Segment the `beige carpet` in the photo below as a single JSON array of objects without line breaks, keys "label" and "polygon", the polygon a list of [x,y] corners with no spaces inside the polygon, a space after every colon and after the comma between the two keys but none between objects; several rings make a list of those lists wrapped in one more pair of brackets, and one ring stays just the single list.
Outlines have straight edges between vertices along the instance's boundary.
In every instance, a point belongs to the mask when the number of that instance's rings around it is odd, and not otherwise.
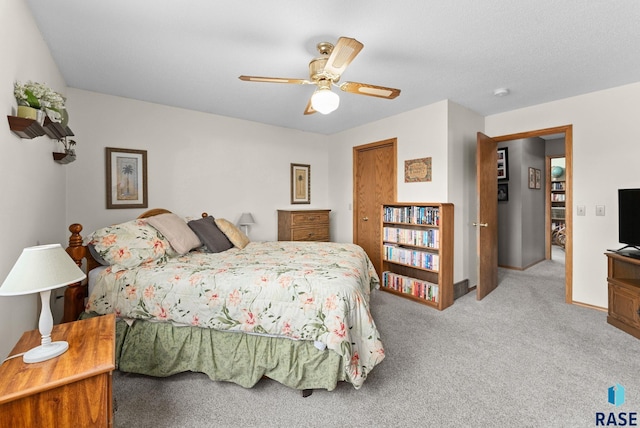
[{"label": "beige carpet", "polygon": [[[462,297],[442,312],[384,292],[376,292],[372,301],[372,311],[386,348],[386,359],[376,367],[360,390],[343,383],[333,392],[315,391],[310,398],[302,398],[298,392],[266,379],[250,390],[228,383],[211,382],[205,375],[190,373],[162,379],[119,373],[114,373],[114,394],[119,405],[114,419],[117,427],[517,427],[594,427],[596,412],[640,411],[640,341],[606,323],[606,313],[564,303],[564,266],[560,260],[542,262],[524,272],[500,270],[500,287],[482,301],[476,301],[474,292]],[[626,388],[626,403],[618,409],[607,402],[607,388],[618,382]]]}]

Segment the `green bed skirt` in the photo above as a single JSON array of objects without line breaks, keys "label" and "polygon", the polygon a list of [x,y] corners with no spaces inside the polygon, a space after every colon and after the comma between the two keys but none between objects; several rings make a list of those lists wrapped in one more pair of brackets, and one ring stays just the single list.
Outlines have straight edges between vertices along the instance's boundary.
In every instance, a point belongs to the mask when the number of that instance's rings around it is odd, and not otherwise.
[{"label": "green bed skirt", "polygon": [[[205,328],[184,326],[179,327],[166,323],[136,320],[131,326],[119,319],[116,323],[116,368],[121,371],[159,377],[164,377],[187,371],[206,373],[212,380],[233,382],[246,388],[252,387],[264,376],[296,389],[322,389],[333,390],[339,381],[344,381],[342,358],[331,350],[320,351],[310,342],[229,332],[223,332]],[[99,315],[94,313],[82,313],[81,320]]]}]

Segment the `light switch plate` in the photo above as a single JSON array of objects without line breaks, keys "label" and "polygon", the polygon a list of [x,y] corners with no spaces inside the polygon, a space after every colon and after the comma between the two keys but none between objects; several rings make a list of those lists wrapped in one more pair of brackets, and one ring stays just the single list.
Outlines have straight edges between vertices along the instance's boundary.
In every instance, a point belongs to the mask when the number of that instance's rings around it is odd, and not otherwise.
[{"label": "light switch plate", "polygon": [[603,205],[596,205],[596,216],[605,216],[605,206]]},{"label": "light switch plate", "polygon": [[575,208],[577,208],[577,216],[585,216],[586,214],[586,207],[583,205],[579,205]]}]

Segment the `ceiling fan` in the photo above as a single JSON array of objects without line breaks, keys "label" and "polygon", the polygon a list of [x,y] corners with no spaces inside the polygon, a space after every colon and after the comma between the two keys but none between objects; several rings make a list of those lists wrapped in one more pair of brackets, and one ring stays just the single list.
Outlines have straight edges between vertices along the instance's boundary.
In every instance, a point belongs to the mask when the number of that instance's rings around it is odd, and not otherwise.
[{"label": "ceiling fan", "polygon": [[346,92],[389,99],[394,99],[400,94],[400,90],[396,89],[368,84],[353,82],[338,83],[343,72],[363,48],[363,44],[354,38],[340,37],[335,46],[328,42],[321,42],[316,45],[320,56],[309,63],[309,79],[261,77],[240,75],[239,78],[244,81],[295,84],[313,84],[317,87],[308,103],[304,113],[306,115],[317,112],[327,114],[337,109],[339,102],[339,96],[330,90],[332,85]]}]

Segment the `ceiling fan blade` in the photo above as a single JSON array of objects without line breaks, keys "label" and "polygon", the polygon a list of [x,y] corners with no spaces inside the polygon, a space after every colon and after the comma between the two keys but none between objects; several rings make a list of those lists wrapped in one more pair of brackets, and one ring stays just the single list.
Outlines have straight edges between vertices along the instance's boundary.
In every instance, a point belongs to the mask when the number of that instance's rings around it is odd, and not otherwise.
[{"label": "ceiling fan blade", "polygon": [[339,76],[344,72],[346,68],[358,54],[363,47],[363,44],[352,38],[341,37],[334,47],[330,55],[324,68],[324,71],[335,76]]},{"label": "ceiling fan blade", "polygon": [[357,94],[372,96],[389,99],[393,99],[400,95],[401,90],[399,89],[385,87],[373,85],[354,82],[345,82],[339,85],[339,87],[342,91]]},{"label": "ceiling fan blade", "polygon": [[267,77],[253,76],[249,76],[241,75],[238,79],[245,81],[260,82],[277,83],[300,84],[308,84],[313,83],[307,80],[303,79],[281,78]]},{"label": "ceiling fan blade", "polygon": [[311,100],[310,98],[305,109],[304,115],[308,115],[311,114],[316,113],[316,111],[312,106]]}]

